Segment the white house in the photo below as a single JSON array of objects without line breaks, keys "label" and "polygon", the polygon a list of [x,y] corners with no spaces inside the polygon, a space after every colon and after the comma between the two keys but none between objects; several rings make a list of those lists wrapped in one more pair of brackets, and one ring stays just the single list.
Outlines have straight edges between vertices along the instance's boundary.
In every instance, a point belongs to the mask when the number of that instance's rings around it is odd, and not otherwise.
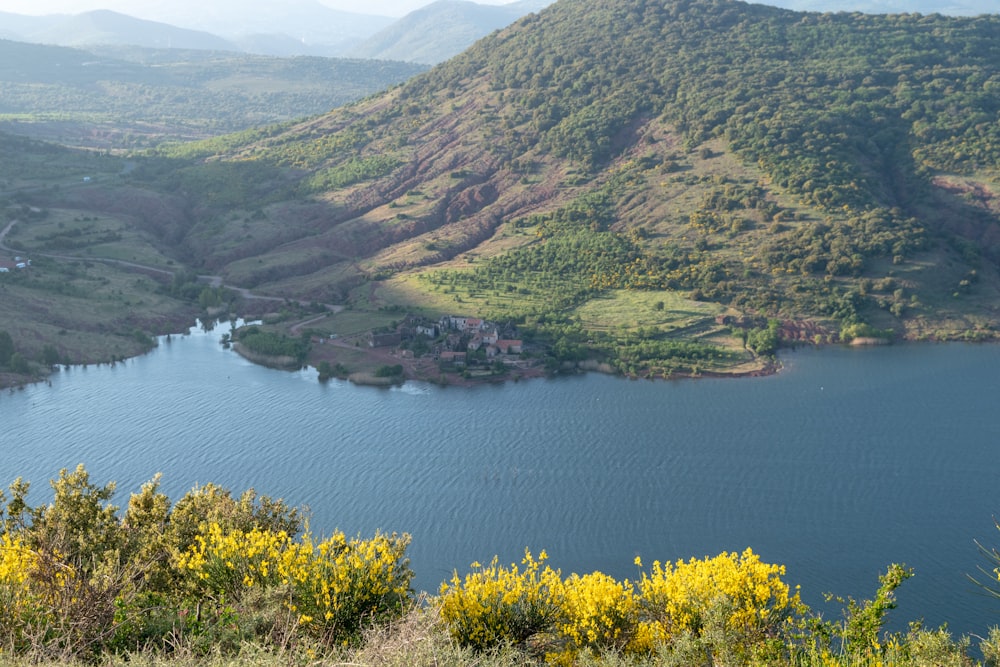
[{"label": "white house", "polygon": [[438,334],[438,330],[436,325],[417,325],[415,329],[417,334],[422,334],[430,338],[435,338]]}]

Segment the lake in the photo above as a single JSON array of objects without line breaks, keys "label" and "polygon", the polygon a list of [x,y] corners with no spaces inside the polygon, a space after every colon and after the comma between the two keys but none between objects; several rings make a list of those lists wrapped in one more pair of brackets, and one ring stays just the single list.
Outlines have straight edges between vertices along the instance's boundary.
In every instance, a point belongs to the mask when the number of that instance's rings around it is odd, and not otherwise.
[{"label": "lake", "polygon": [[546,551],[563,573],[601,570],[620,578],[637,576],[633,562],[699,557],[752,547],[766,561],[786,564],[788,583],[801,584],[804,601],[836,618],[840,607],[823,607],[823,593],[870,598],[889,563],[905,562],[916,574],[899,589],[894,628],[921,618],[932,627],[947,622],[954,634],[983,634],[997,622],[1000,602],[984,596],[966,577],[986,564],[973,541],[1000,546],[993,518],[999,512],[1000,346],[964,344],[808,349],[783,354],[783,371],[765,378],[634,381],[594,374],[462,389],[419,384],[387,389],[317,381],[314,369],[290,373],[255,366],[218,344],[227,326],[165,339],[148,355],[112,366],[75,367],[55,374],[50,382],[0,394],[0,484],[21,476],[35,483],[30,499],[36,504],[50,498],[47,480],[82,461],[96,482],[119,481],[118,504],[158,471],[164,473],[163,488],[174,501],[195,485],[213,481],[237,492],[250,488],[310,508],[313,531],[371,535],[375,530],[409,532],[416,588],[433,592],[453,571],[498,554],[505,563],[519,560],[525,547]]}]

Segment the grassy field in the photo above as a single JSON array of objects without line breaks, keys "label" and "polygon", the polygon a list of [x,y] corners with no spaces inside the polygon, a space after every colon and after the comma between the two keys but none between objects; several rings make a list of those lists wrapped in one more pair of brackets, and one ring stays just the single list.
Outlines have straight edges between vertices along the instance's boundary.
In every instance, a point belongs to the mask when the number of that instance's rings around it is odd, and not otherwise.
[{"label": "grassy field", "polygon": [[155,247],[145,235],[135,229],[134,225],[120,218],[77,210],[63,209],[46,209],[43,216],[32,216],[15,224],[6,238],[7,245],[21,249],[26,253],[111,259],[171,270],[177,268],[174,261]]},{"label": "grassy field", "polygon": [[83,183],[83,177],[106,177],[122,172],[124,162],[119,158],[111,157],[94,152],[66,150],[55,146],[40,144],[16,137],[0,134],[0,150],[9,155],[16,155],[17,159],[0,160],[0,196],[13,193],[23,188],[56,190]]},{"label": "grassy field", "polygon": [[328,335],[335,334],[339,337],[348,337],[357,336],[382,327],[388,327],[391,323],[400,321],[402,315],[398,313],[358,310],[351,309],[327,315],[322,321],[309,325],[308,329],[324,333]]},{"label": "grassy field", "polygon": [[95,363],[127,358],[146,351],[150,345],[142,337],[150,334],[184,331],[193,320],[195,313],[192,308],[159,293],[159,283],[141,274],[125,272],[97,262],[83,261],[65,262],[41,258],[34,261],[31,269],[0,275],[0,321],[15,341],[15,348],[29,358],[39,358],[44,344],[52,344],[59,352],[61,359],[74,363]]},{"label": "grassy field", "polygon": [[665,332],[699,327],[710,328],[714,326],[714,318],[725,312],[724,308],[716,304],[693,301],[675,292],[615,290],[600,298],[593,299],[576,309],[576,313],[587,330],[610,332],[616,330],[633,330],[650,327]]}]

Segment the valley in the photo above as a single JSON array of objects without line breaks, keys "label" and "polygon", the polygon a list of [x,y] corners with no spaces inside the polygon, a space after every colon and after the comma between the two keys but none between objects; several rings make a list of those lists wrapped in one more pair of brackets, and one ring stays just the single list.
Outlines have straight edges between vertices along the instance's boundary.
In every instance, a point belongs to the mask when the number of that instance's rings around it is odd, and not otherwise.
[{"label": "valley", "polygon": [[[77,363],[96,360],[93,348],[75,348],[50,334],[62,290],[84,300],[100,296],[109,312],[83,329],[134,341],[191,312],[262,316],[272,336],[302,336],[295,325],[316,315],[299,304],[335,304],[380,328],[405,319],[460,315],[510,323],[535,342],[536,362],[552,371],[595,367],[635,377],[767,372],[779,346],[877,340],[994,340],[1000,320],[998,177],[997,18],[804,13],[722,0],[654,4],[622,0],[608,6],[560,2],[491,35],[456,57],[386,90],[310,117],[186,142],[148,135],[142,149],[94,144],[73,150],[8,136],[3,140],[20,156],[16,167],[0,174],[7,196],[6,217],[21,220],[6,242],[12,250],[40,255],[28,274],[8,275],[5,321],[16,321],[26,354],[37,360],[46,343]],[[106,277],[116,269],[95,259],[127,261],[173,274]],[[312,333],[321,338],[338,332],[338,323],[318,321]],[[244,299],[229,284],[278,301]],[[111,358],[135,351],[117,339]],[[77,261],[48,261],[68,248]],[[198,280],[218,275],[219,287]]]},{"label": "valley", "polygon": [[[991,547],[996,421],[989,418],[1000,354],[1000,336],[1000,14],[977,12],[983,0],[956,0],[944,16],[930,0],[836,0],[784,0],[792,9],[727,0],[525,0],[498,6],[442,0],[395,20],[334,9],[335,0],[258,4],[227,0],[198,5],[193,25],[157,23],[194,0],[128,4],[163,16],[130,17],[105,8],[72,15],[0,15],[0,396],[8,486],[0,495],[0,663],[73,665],[338,664],[462,665],[951,666],[1000,663],[1000,628],[993,627],[1000,551]],[[49,478],[52,495],[28,505],[29,481]],[[119,482],[92,483],[88,466]]]}]

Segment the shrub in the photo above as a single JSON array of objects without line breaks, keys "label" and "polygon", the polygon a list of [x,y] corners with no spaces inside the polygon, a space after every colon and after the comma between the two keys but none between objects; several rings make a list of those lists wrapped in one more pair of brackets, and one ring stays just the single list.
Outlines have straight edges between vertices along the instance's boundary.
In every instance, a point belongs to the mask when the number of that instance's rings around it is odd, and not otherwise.
[{"label": "shrub", "polygon": [[562,587],[560,573],[543,564],[548,556],[543,550],[536,560],[527,548],[521,563],[523,570],[517,565],[500,566],[496,556],[487,567],[473,562],[473,571],[461,579],[456,570],[450,583],[441,584],[441,615],[453,638],[463,646],[483,651],[507,644],[523,644],[534,635],[552,630],[561,604],[557,597]]},{"label": "shrub", "polygon": [[602,651],[625,649],[635,634],[638,618],[638,605],[633,585],[628,581],[620,582],[600,571],[582,576],[572,575],[562,586],[562,613],[557,627],[560,635],[569,642],[569,655],[581,650],[589,650],[596,654]]},{"label": "shrub", "polygon": [[191,586],[200,593],[197,599],[212,599],[220,606],[232,605],[235,612],[242,608],[240,602],[254,589],[278,589],[286,613],[278,613],[273,622],[280,622],[279,617],[290,616],[296,625],[325,641],[346,642],[356,639],[364,627],[400,616],[409,598],[412,574],[404,555],[410,536],[376,534],[371,540],[349,539],[341,532],[317,544],[309,534],[296,543],[286,532],[255,528],[249,531],[235,530],[224,532],[219,524],[212,523],[206,535],[197,535],[195,544],[177,559],[177,567],[188,574]]},{"label": "shrub", "polygon": [[641,604],[645,615],[651,622],[659,625],[663,638],[686,631],[697,634],[703,630],[710,611],[723,603],[729,610],[727,625],[743,636],[746,642],[753,643],[780,633],[783,626],[794,614],[804,611],[798,592],[792,593],[788,585],[779,578],[786,572],[784,566],[763,563],[749,548],[741,554],[723,553],[713,558],[679,561],[675,564],[654,562],[651,574],[644,574],[639,584]]},{"label": "shrub", "polygon": [[542,565],[546,554],[536,561],[526,552],[523,572],[517,566],[499,567],[496,557],[487,568],[474,563],[474,571],[461,580],[457,574],[441,590],[441,616],[453,637],[461,644],[484,652],[509,644],[524,644],[536,634],[536,646],[548,645],[547,661],[571,665],[584,655],[594,656],[608,652],[630,655],[653,654],[677,648],[686,655],[716,656],[726,663],[743,664],[782,649],[797,617],[807,611],[798,596],[781,579],[785,567],[763,563],[749,548],[741,554],[723,553],[716,557],[662,564],[655,561],[651,573],[644,573],[638,583],[620,582],[601,572],[561,579],[560,573]]},{"label": "shrub", "polygon": [[111,503],[115,484],[94,485],[82,466],[53,480],[54,502],[35,508],[27,504],[28,484],[18,479],[10,487],[10,499],[0,493],[0,651],[43,657],[94,659],[110,652],[184,648],[197,654],[236,651],[247,642],[260,642],[284,649],[305,638],[313,645],[353,642],[366,627],[398,618],[409,605],[411,573],[405,554],[410,536],[378,535],[371,539],[347,539],[341,532],[319,542],[308,535],[295,540],[300,524],[299,513],[278,500],[258,496],[252,489],[235,498],[227,490],[211,485],[194,489],[173,507],[159,489],[159,475],[132,496],[122,517]]},{"label": "shrub", "polygon": [[23,648],[27,640],[28,628],[50,620],[48,610],[52,605],[51,591],[43,592],[32,588],[30,577],[32,572],[37,571],[39,564],[39,555],[25,544],[21,538],[5,534],[0,536],[0,608],[4,609],[0,617],[0,628],[6,643],[16,648]]},{"label": "shrub", "polygon": [[404,370],[402,365],[398,364],[394,365],[383,365],[378,367],[375,372],[375,376],[380,378],[397,377],[403,374]]},{"label": "shrub", "polygon": [[[907,579],[913,576],[913,570],[901,564],[891,564],[884,575],[879,576],[880,585],[873,599],[860,601],[833,596],[827,597],[846,605],[844,611],[845,619],[841,625],[828,625],[824,634],[839,637],[843,654],[864,659],[881,656],[886,648],[879,640],[886,614],[896,607],[895,590]],[[894,637],[890,644],[897,644]]]}]

